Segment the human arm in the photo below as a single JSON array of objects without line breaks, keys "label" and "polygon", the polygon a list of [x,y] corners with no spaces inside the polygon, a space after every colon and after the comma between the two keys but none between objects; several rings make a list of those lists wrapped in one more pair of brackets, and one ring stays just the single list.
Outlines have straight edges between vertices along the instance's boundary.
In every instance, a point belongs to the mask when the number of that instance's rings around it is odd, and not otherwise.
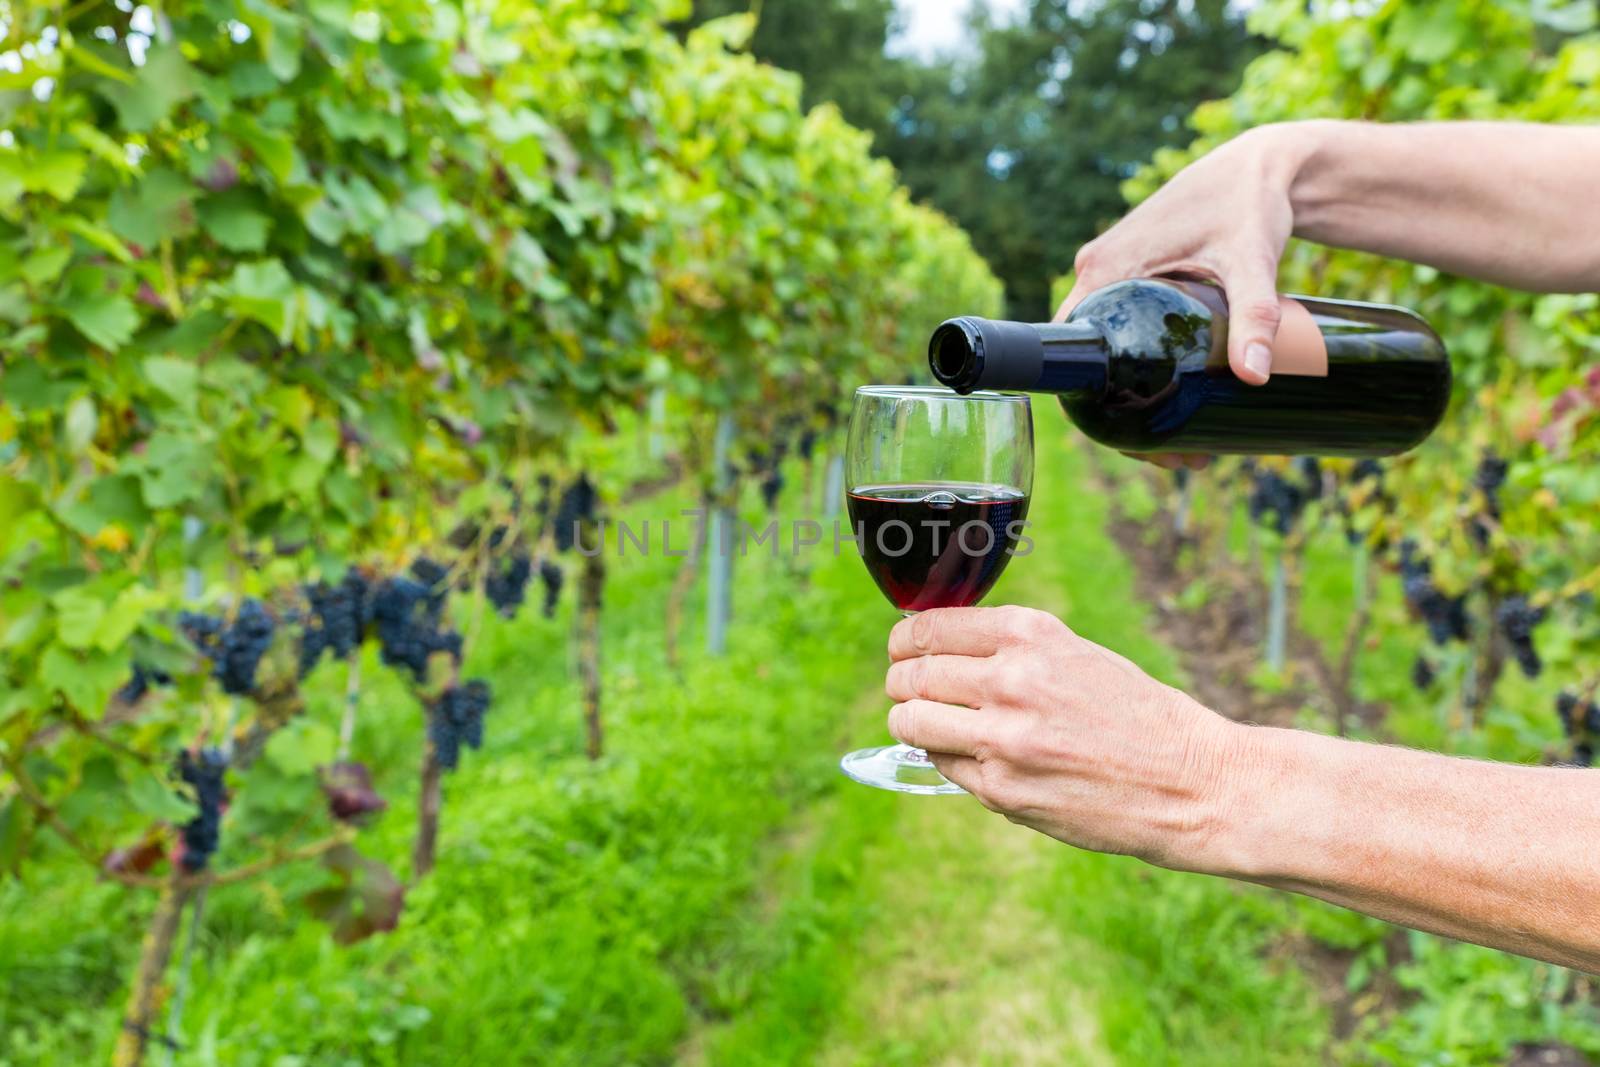
[{"label": "human arm", "polygon": [[1046,613],[1019,608],[973,608],[927,611],[898,624],[890,636],[890,731],[905,743],[927,748],[939,769],[994,811],[1075,846],[1136,856],[1162,866],[1241,879],[1311,895],[1396,923],[1600,973],[1600,914],[1590,904],[1600,893],[1600,856],[1591,845],[1600,827],[1600,776],[1585,770],[1502,765],[1232,722],[1150,677],[1126,659],[1081,638]]},{"label": "human arm", "polygon": [[1290,234],[1324,244],[1397,257],[1511,287],[1539,291],[1600,291],[1600,127],[1483,122],[1392,124],[1320,120],[1264,126],[1248,131],[1190,165],[1077,255],[1075,284],[1057,315],[1061,318],[1089,292],[1123,278],[1191,271],[1220,281],[1230,301],[1229,363],[1242,379],[1259,384],[1270,371],[1270,346],[1278,325],[1277,266]]}]

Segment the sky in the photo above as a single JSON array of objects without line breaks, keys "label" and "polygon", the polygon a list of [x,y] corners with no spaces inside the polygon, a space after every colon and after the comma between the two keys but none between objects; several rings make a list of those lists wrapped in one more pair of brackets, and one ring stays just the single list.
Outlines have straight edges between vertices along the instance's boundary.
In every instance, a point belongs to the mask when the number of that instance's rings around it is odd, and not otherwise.
[{"label": "sky", "polygon": [[895,54],[907,54],[926,58],[937,54],[960,50],[966,45],[965,16],[972,3],[984,3],[1003,18],[1013,17],[1025,10],[1027,0],[896,0],[905,30],[890,41],[889,51]]}]

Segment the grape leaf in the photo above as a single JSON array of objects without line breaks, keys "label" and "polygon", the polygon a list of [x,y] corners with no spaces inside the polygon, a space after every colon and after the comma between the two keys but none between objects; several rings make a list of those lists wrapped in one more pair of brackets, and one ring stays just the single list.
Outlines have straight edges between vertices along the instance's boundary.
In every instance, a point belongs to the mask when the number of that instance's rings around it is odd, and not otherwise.
[{"label": "grape leaf", "polygon": [[122,127],[129,132],[141,132],[149,130],[166,117],[178,104],[193,96],[193,73],[177,45],[155,45],[146,53],[145,60],[133,85],[107,85],[99,89],[116,110]]},{"label": "grape leaf", "polygon": [[130,299],[118,293],[77,293],[61,306],[66,318],[87,339],[104,349],[115,350],[132,338],[140,320],[138,311]]}]

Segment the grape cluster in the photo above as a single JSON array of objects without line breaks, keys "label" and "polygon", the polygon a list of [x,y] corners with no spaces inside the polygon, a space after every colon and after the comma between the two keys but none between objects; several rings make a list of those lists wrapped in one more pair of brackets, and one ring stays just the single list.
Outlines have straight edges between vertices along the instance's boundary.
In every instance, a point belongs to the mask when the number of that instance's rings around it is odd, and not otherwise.
[{"label": "grape cluster", "polygon": [[775,466],[766,473],[761,482],[759,488],[764,503],[769,512],[775,511],[786,481],[780,467]]},{"label": "grape cluster", "polygon": [[314,667],[324,651],[329,651],[335,659],[347,659],[360,645],[365,628],[371,617],[370,611],[369,584],[361,573],[351,567],[337,586],[319,582],[304,589],[311,608],[302,631],[300,671],[302,677]]},{"label": "grape cluster", "polygon": [[172,684],[172,678],[166,672],[134,662],[132,677],[118,689],[115,695],[118,700],[126,704],[135,704],[152,688],[166,686]]},{"label": "grape cluster", "polygon": [[368,817],[386,809],[388,803],[374,790],[368,768],[360,762],[340,761],[322,769],[321,788],[327,798],[330,816],[341,823],[361,823]]},{"label": "grape cluster", "polygon": [[1532,636],[1534,628],[1545,618],[1545,609],[1533,606],[1524,594],[1516,594],[1502,599],[1496,611],[1496,621],[1501,633],[1509,644],[1516,662],[1527,677],[1536,678],[1541,672],[1542,662],[1533,643]]},{"label": "grape cluster", "polygon": [[225,692],[234,695],[247,695],[255,689],[255,677],[260,661],[271,644],[276,624],[264,606],[255,598],[245,598],[231,623],[226,624],[215,616],[186,612],[179,616],[179,626],[192,643],[211,660],[213,676],[220,682]]},{"label": "grape cluster", "polygon": [[481,747],[483,736],[483,717],[492,701],[489,683],[475,679],[445,690],[431,708],[428,726],[428,736],[434,747],[436,761],[442,767],[451,771],[458,765],[461,746],[475,749]]},{"label": "grape cluster", "polygon": [[598,499],[598,493],[586,474],[580,474],[561,494],[554,516],[554,539],[558,551],[570,551],[576,542],[579,525],[594,520]]},{"label": "grape cluster", "polygon": [[1413,541],[1405,541],[1401,547],[1400,570],[1404,595],[1409,606],[1424,620],[1434,644],[1444,645],[1453,640],[1467,641],[1470,629],[1466,611],[1466,596],[1448,596],[1433,582],[1430,563],[1422,557]]},{"label": "grape cluster", "polygon": [[1501,516],[1499,492],[1505,482],[1509,469],[1509,463],[1492,450],[1486,450],[1474,474],[1473,484],[1482,493],[1484,500],[1484,514],[1473,517],[1470,526],[1470,533],[1480,548],[1487,547],[1491,534],[1490,524],[1485,517],[1498,523]]},{"label": "grape cluster", "polygon": [[181,828],[181,864],[187,871],[196,872],[205,868],[218,846],[222,812],[226,797],[224,781],[229,759],[221,750],[214,747],[205,747],[197,755],[185,750],[179,756],[178,771],[180,778],[192,788],[198,808],[197,814]]},{"label": "grape cluster", "polygon": [[1252,472],[1252,487],[1248,502],[1249,513],[1252,520],[1275,530],[1282,535],[1287,535],[1307,501],[1304,489],[1270,469],[1258,468]]},{"label": "grape cluster", "polygon": [[814,428],[808,427],[798,435],[796,446],[796,452],[802,460],[809,461],[813,456],[818,435]]},{"label": "grape cluster", "polygon": [[485,594],[502,617],[509,619],[514,618],[526,597],[526,589],[532,575],[532,562],[527,552],[519,548],[508,557],[497,561],[490,570],[485,580]]},{"label": "grape cluster", "polygon": [[382,660],[387,665],[408,668],[419,681],[426,678],[429,658],[436,652],[446,652],[459,662],[461,651],[461,637],[457,632],[441,630],[442,594],[436,610],[433,588],[406,577],[393,577],[381,583],[372,596],[372,615],[380,645]]},{"label": "grape cluster", "polygon": [[554,616],[563,586],[565,573],[562,567],[553,560],[547,559],[541,561],[539,575],[543,588],[544,594],[542,606],[544,617],[549,618]]},{"label": "grape cluster", "polygon": [[1585,767],[1591,766],[1593,758],[1593,745],[1596,739],[1600,739],[1600,705],[1591,700],[1585,701],[1570,691],[1564,690],[1556,697],[1556,710],[1566,736],[1574,742],[1572,763]]},{"label": "grape cluster", "polygon": [[1411,670],[1411,680],[1414,687],[1420,691],[1427,691],[1432,687],[1437,678],[1435,666],[1425,655],[1418,654],[1413,662]]}]

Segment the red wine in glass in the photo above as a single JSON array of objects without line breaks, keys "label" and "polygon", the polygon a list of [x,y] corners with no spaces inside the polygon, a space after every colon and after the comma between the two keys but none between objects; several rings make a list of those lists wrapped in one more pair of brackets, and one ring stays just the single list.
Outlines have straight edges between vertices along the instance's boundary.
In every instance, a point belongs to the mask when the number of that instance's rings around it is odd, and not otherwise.
[{"label": "red wine in glass", "polygon": [[848,494],[848,511],[859,538],[861,555],[874,581],[897,608],[909,612],[945,607],[966,607],[978,603],[998,579],[1016,547],[1027,515],[1029,496],[1011,486],[948,482],[857,487]]},{"label": "red wine in glass", "polygon": [[[909,616],[925,610],[974,607],[991,590],[1022,539],[1032,483],[1033,443],[1031,411],[1027,395],[980,392],[961,395],[945,389],[911,386],[863,386],[855,394],[845,458],[848,511],[861,557],[878,588],[901,614]],[[840,769],[853,780],[884,790],[926,795],[961,793],[963,789],[943,777],[926,752],[901,743],[860,749],[843,756]]]}]

